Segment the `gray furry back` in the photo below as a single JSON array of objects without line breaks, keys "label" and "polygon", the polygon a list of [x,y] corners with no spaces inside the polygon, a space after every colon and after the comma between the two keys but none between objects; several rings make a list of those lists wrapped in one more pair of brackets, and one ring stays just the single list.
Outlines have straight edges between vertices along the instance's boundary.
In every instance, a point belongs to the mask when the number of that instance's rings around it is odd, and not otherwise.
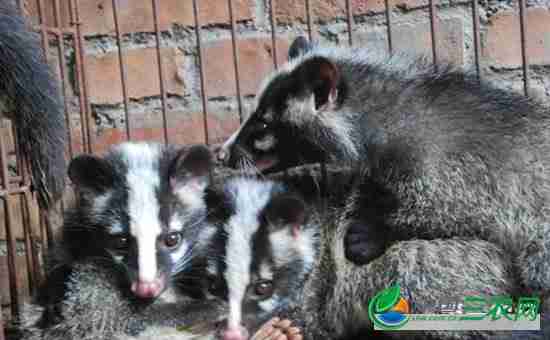
[{"label": "gray furry back", "polygon": [[[423,58],[414,58],[396,55],[389,60],[367,54],[364,49],[348,50],[318,48],[304,57],[325,56],[339,67],[344,84],[341,107],[330,113],[340,126],[346,127],[345,135],[351,139],[349,150],[355,148],[357,157],[368,164],[371,178],[386,184],[400,197],[402,206],[412,210],[435,209],[442,212],[436,222],[449,230],[447,234],[458,235],[453,230],[468,221],[470,233],[494,234],[494,230],[485,231],[484,226],[494,224],[495,217],[499,220],[501,232],[519,231],[506,223],[524,225],[530,223],[521,218],[548,218],[550,197],[550,150],[550,108],[521,94],[496,88],[492,83],[480,81],[471,73],[450,65],[436,65]],[[408,227],[427,230],[434,224],[434,214],[427,214],[429,221],[420,219]],[[526,211],[526,216],[516,216],[516,221],[505,215],[503,211]],[[408,224],[398,219],[400,226]],[[403,183],[410,186],[403,189]]]},{"label": "gray furry back", "polygon": [[[304,339],[358,339],[374,337],[381,337],[389,339],[450,340],[545,340],[549,334],[547,328],[540,332],[473,331],[373,332],[371,323],[368,317],[368,303],[375,294],[395,283],[401,285],[401,294],[409,303],[412,313],[439,313],[438,308],[443,303],[462,301],[465,295],[485,295],[494,296],[514,294],[515,288],[508,256],[499,248],[485,241],[464,239],[413,240],[395,243],[381,256],[366,265],[357,266],[344,259],[343,241],[346,227],[344,222],[336,230],[328,231],[325,227],[319,260],[305,284],[299,306],[292,310],[290,317],[296,320],[302,321]],[[541,323],[544,329],[546,322],[544,318]]]},{"label": "gray furry back", "polygon": [[[489,242],[473,238],[457,238],[401,241],[393,244],[384,253],[367,264],[359,266],[345,259],[344,239],[347,231],[354,222],[354,211],[363,208],[358,197],[360,188],[348,186],[345,190],[346,194],[345,206],[326,210],[325,222],[321,224],[321,233],[319,254],[311,272],[288,315],[284,312],[280,313],[302,323],[304,339],[358,339],[364,337],[385,335],[389,338],[404,339],[495,340],[546,339],[548,329],[538,332],[492,332],[486,331],[454,332],[433,331],[408,333],[400,332],[373,333],[372,324],[368,316],[368,305],[372,297],[397,282],[401,287],[401,294],[410,304],[412,313],[439,313],[439,308],[443,303],[463,301],[465,296],[477,295],[500,296],[505,295],[512,296],[518,293],[512,255],[503,249]],[[343,174],[332,171],[329,167],[326,181],[330,188],[345,188],[339,177]],[[543,313],[541,325],[547,328],[548,315]]]},{"label": "gray furry back", "polygon": [[5,110],[14,121],[21,150],[21,154],[26,156],[30,163],[32,172],[33,182],[37,191],[40,205],[44,208],[48,208],[63,192],[66,167],[65,159],[66,127],[63,108],[57,84],[43,55],[37,34],[30,31],[24,19],[20,16],[11,0],[0,1],[0,113]]}]

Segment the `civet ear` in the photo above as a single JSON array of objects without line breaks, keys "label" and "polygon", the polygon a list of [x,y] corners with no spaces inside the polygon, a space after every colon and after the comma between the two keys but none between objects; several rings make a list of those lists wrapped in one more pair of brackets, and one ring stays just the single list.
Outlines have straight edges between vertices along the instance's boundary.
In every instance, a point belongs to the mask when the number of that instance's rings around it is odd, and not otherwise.
[{"label": "civet ear", "polygon": [[306,205],[302,199],[291,195],[282,195],[274,198],[270,201],[263,211],[263,215],[268,224],[269,228],[273,231],[276,229],[287,228],[291,228],[293,236],[297,236],[304,224],[307,216],[306,211]]},{"label": "civet ear", "polygon": [[106,191],[114,186],[116,179],[116,171],[107,161],[99,157],[90,155],[81,155],[72,159],[68,168],[68,176],[77,189],[80,188],[84,188],[99,193],[105,192]]},{"label": "civet ear", "polygon": [[298,78],[297,80],[306,86],[313,96],[312,104],[315,110],[322,110],[335,104],[338,96],[338,85],[340,82],[340,72],[338,68],[332,61],[327,58],[318,56],[306,60],[294,70],[295,74]]},{"label": "civet ear", "polygon": [[209,175],[210,171],[214,165],[213,155],[206,145],[195,145],[190,147],[180,150],[169,168],[169,178],[171,189],[175,191],[185,189],[197,192],[203,192],[209,184]]},{"label": "civet ear", "polygon": [[288,56],[288,60],[291,60],[296,58],[300,56],[301,55],[305,54],[312,49],[313,45],[304,37],[302,36],[298,36],[289,47]]}]

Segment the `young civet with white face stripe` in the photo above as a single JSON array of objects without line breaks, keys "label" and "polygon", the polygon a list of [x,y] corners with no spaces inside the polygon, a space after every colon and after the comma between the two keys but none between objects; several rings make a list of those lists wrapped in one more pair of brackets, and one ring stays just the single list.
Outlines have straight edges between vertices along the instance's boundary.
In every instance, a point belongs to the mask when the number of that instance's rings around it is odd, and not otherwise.
[{"label": "young civet with white face stripe", "polygon": [[[225,256],[208,262],[207,273],[219,281],[212,281],[211,292],[215,295],[220,295],[229,301],[229,311],[226,327],[220,335],[225,340],[247,340],[265,322],[272,318],[278,309],[284,307],[297,298],[295,293],[300,291],[298,285],[304,281],[304,277],[314,261],[317,228],[308,228],[303,201],[289,192],[283,184],[269,181],[262,181],[250,178],[236,177],[224,183],[222,188],[212,189],[210,195],[219,197],[208,199],[212,215],[220,221],[221,228],[216,238],[218,244],[224,246]],[[283,336],[292,339],[302,339],[296,328],[287,326]],[[253,338],[264,339],[256,334]]]},{"label": "young civet with white face stripe", "polygon": [[194,257],[200,254],[205,235],[210,230],[205,225],[206,209],[203,199],[204,190],[208,184],[208,173],[212,164],[210,151],[203,145],[179,149],[158,144],[136,143],[126,143],[113,148],[103,157],[82,155],[72,160],[69,167],[69,175],[77,194],[77,205],[68,212],[63,230],[63,242],[73,260],[97,259],[110,262],[126,274],[128,287],[135,296],[146,299],[156,298],[164,291],[173,279],[189,268]]}]

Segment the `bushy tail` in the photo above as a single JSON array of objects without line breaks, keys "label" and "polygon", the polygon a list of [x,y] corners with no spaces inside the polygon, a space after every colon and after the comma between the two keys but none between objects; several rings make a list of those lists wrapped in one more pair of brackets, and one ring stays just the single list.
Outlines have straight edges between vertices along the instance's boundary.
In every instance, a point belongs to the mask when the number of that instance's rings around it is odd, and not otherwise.
[{"label": "bushy tail", "polygon": [[64,154],[66,139],[66,128],[63,107],[56,81],[43,57],[38,35],[29,30],[24,20],[17,12],[11,1],[3,0],[0,4],[0,104],[4,104],[7,112],[14,119],[18,140],[22,154],[30,161],[33,183],[38,193],[40,207],[47,209],[61,194],[64,188],[64,181],[66,170],[66,163]]}]

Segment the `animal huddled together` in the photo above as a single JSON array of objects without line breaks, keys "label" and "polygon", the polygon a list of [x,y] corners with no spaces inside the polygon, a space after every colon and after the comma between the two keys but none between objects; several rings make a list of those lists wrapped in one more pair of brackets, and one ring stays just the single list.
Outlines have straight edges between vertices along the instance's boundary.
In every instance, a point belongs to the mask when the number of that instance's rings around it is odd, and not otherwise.
[{"label": "animal huddled together", "polygon": [[[243,340],[353,339],[370,336],[428,339],[547,339],[548,332],[463,331],[375,332],[366,309],[376,292],[398,283],[413,312],[433,312],[438,303],[471,295],[532,295],[544,298],[550,291],[550,227],[548,223],[550,191],[550,108],[536,101],[486,83],[466,71],[447,65],[435,66],[421,58],[400,57],[382,58],[359,49],[313,46],[300,37],[290,47],[289,62],[267,78],[257,96],[257,104],[243,125],[215,152],[203,145],[177,147],[146,143],[127,143],[114,147],[105,156],[80,155],[70,162],[68,173],[77,195],[74,207],[68,210],[56,251],[51,255],[49,275],[35,304],[29,307],[22,327],[25,339],[206,339]],[[543,300],[543,319],[548,304]]]}]

